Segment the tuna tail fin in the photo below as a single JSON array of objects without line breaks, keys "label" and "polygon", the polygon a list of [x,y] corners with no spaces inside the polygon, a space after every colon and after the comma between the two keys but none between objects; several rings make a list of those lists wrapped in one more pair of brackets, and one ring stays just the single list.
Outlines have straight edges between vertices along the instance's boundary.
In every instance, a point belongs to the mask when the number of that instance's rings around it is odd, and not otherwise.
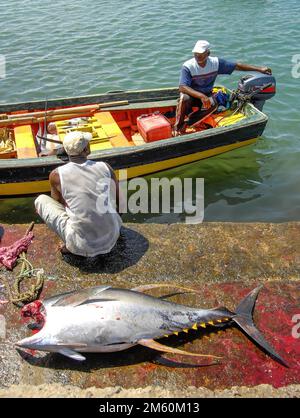
[{"label": "tuna tail fin", "polygon": [[246,334],[249,338],[253,340],[265,351],[278,362],[286,367],[289,367],[287,363],[282,359],[265,339],[261,333],[256,327],[253,321],[253,316],[252,316],[258,294],[262,287],[261,285],[250,292],[241,302],[238,306],[236,310],[236,314],[232,319]]}]

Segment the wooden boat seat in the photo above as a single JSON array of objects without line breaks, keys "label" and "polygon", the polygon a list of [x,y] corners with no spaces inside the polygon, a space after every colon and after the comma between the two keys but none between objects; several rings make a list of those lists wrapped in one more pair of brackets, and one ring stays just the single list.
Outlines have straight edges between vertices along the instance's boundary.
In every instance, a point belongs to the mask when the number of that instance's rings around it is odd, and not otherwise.
[{"label": "wooden boat seat", "polygon": [[113,147],[125,147],[134,145],[133,142],[128,140],[112,116],[110,112],[98,112],[93,115],[100,123],[102,128],[108,137],[110,142]]},{"label": "wooden boat seat", "polygon": [[35,158],[38,156],[37,152],[35,139],[32,130],[31,125],[26,125],[22,126],[18,126],[14,128],[14,134],[17,153],[17,158],[20,159],[31,158]]}]

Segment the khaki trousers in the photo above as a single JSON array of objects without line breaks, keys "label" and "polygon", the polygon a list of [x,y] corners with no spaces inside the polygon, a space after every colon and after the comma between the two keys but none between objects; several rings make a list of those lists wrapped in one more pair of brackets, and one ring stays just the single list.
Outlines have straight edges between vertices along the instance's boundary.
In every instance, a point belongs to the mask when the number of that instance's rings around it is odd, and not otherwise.
[{"label": "khaki trousers", "polygon": [[39,215],[50,229],[54,231],[61,238],[64,243],[66,243],[66,228],[67,222],[69,218],[63,205],[52,198],[46,195],[40,195],[35,201],[35,207]]}]

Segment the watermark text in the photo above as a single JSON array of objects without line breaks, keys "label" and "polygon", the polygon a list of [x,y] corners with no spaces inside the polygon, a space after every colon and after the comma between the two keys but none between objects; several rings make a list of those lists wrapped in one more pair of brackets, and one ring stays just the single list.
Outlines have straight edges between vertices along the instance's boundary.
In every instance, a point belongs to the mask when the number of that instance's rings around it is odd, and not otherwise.
[{"label": "watermark text", "polygon": [[0,54],[0,79],[5,79],[6,77],[6,58],[5,56]]},{"label": "watermark text", "polygon": [[292,58],[292,63],[295,65],[293,65],[291,73],[293,78],[300,78],[300,54],[294,54]]}]

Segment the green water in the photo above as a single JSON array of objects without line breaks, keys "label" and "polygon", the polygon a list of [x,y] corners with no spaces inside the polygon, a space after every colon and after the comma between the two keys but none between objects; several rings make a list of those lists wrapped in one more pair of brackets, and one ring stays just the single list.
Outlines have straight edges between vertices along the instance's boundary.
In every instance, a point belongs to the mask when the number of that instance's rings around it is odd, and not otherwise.
[{"label": "green water", "polygon": [[[54,0],[48,3],[35,0],[10,2],[3,0],[1,4],[2,27],[1,32],[1,54],[6,57],[6,79],[0,79],[1,103],[98,93],[119,89],[135,89],[177,86],[181,64],[191,57],[191,51],[197,39],[208,39],[212,45],[212,55],[254,64],[270,66],[277,80],[278,91],[276,96],[266,104],[264,110],[270,118],[262,139],[255,145],[160,174],[161,176],[200,177],[205,178],[205,221],[287,221],[300,219],[300,153],[299,130],[300,79],[292,76],[293,56],[300,53],[300,5],[298,0],[208,1],[186,0],[182,3],[175,0],[166,1],[122,0],[98,1]],[[28,222],[35,217],[33,209],[33,199],[0,200],[0,222]],[[127,215],[124,220],[165,222],[177,220],[176,215],[134,216]],[[236,72],[229,76],[222,76],[217,80],[234,89],[242,73]]]}]

